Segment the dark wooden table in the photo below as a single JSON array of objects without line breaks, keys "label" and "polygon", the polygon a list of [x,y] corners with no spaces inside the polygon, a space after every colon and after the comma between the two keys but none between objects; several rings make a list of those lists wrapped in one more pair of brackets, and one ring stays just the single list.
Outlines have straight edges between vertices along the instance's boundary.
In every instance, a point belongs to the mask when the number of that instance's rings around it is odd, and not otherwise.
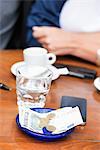
[{"label": "dark wooden table", "polygon": [[[87,99],[87,122],[86,126],[78,126],[72,134],[65,138],[59,141],[53,142],[42,142],[30,137],[24,133],[19,130],[16,124],[15,119],[18,112],[16,101],[17,101],[16,96],[16,89],[15,76],[11,73],[10,69],[11,67],[15,62],[22,61],[23,59],[22,51],[20,50],[3,50],[5,51],[0,51],[0,82],[2,82],[12,87],[11,91],[0,90],[0,150],[54,150],[68,150],[66,149],[73,150],[99,150],[100,148],[100,94],[95,88],[93,84],[93,80],[81,79],[73,77],[67,76],[62,76],[53,82],[48,96],[47,97],[46,107],[55,108],[59,108],[62,96],[65,95],[71,96],[82,97]],[[77,59],[72,59],[68,57],[60,57],[62,58],[57,58],[57,62],[65,64],[70,64],[78,66],[81,66],[89,68],[94,69],[96,70],[99,76],[100,76],[100,68],[99,68],[94,65],[84,61]]]}]

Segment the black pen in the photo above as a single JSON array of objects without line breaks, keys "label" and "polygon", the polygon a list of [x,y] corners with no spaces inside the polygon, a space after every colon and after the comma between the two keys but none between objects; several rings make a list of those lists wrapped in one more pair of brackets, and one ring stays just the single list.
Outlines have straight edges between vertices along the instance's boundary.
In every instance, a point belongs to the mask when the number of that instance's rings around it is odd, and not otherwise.
[{"label": "black pen", "polygon": [[83,78],[84,80],[85,76],[84,74],[83,74],[70,71],[69,70],[69,75],[80,78]]},{"label": "black pen", "polygon": [[2,89],[10,91],[12,89],[6,85],[2,83],[0,83],[0,89]]},{"label": "black pen", "polygon": [[86,79],[94,79],[96,76],[96,71],[95,70],[91,70],[86,68],[74,66],[68,65],[58,64],[54,64],[54,65],[57,69],[66,68],[68,68],[66,69],[70,72],[68,74],[75,77]]}]

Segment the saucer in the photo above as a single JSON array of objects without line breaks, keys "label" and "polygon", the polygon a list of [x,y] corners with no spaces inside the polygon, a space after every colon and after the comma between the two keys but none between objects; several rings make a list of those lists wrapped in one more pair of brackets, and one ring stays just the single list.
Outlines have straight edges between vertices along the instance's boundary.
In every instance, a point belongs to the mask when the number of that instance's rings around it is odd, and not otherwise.
[{"label": "saucer", "polygon": [[[16,123],[19,129],[30,136],[39,140],[44,141],[54,141],[65,137],[72,133],[74,130],[74,128],[71,129],[67,131],[57,134],[53,134],[47,131],[46,131],[45,127],[43,130],[43,134],[41,133],[34,132],[25,128],[21,127],[19,120],[19,115],[17,115],[16,118]],[[40,113],[46,113],[51,111],[55,109],[47,108],[35,108],[31,110],[34,110]]]},{"label": "saucer", "polygon": [[94,85],[96,89],[100,91],[100,77],[97,77],[94,81]]},{"label": "saucer", "polygon": [[[25,62],[23,61],[19,62],[17,62],[11,66],[11,73],[16,76],[16,71],[17,67],[24,65],[25,65]],[[59,76],[59,74],[57,68],[52,65],[51,65],[47,67],[49,68],[47,69],[49,69],[53,72],[53,76],[52,80],[56,80]]]}]

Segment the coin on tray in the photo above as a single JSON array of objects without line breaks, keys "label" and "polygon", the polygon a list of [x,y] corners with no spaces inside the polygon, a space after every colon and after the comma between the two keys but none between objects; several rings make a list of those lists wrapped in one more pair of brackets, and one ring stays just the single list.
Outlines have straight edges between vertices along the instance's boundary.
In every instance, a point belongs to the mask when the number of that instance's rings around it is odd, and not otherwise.
[{"label": "coin on tray", "polygon": [[54,132],[56,129],[56,127],[52,125],[47,125],[46,128],[49,132],[50,131]]},{"label": "coin on tray", "polygon": [[53,113],[51,113],[47,115],[47,118],[50,120],[55,117],[55,114]]},{"label": "coin on tray", "polygon": [[41,117],[39,126],[42,128],[46,126],[48,124],[49,120],[48,118],[42,118]]}]

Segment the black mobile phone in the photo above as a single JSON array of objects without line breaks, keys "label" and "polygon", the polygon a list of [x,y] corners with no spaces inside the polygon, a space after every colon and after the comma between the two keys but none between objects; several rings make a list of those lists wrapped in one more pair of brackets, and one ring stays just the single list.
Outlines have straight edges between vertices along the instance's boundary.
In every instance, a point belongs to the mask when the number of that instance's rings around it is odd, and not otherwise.
[{"label": "black mobile phone", "polygon": [[66,96],[62,96],[61,103],[61,107],[60,105],[61,109],[63,107],[73,107],[78,106],[80,110],[83,120],[84,123],[81,125],[85,125],[86,123],[87,109],[87,100],[83,98],[76,97]]}]

